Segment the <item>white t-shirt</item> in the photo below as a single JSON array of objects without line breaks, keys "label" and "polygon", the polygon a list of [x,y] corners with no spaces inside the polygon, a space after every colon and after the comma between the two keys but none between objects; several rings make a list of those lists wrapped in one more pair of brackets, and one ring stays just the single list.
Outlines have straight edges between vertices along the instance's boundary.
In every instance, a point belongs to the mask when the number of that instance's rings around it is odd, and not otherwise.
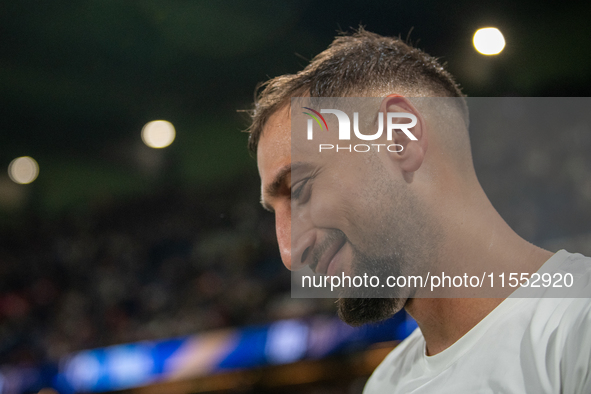
[{"label": "white t-shirt", "polygon": [[[426,345],[421,331],[417,329],[391,352],[372,374],[365,387],[364,394],[402,393],[406,394],[511,393],[523,393],[540,394],[546,393],[581,394],[591,394],[591,298],[512,298],[506,299],[473,328],[450,347],[433,356],[426,356]],[[558,267],[562,271],[575,271],[575,280],[584,283],[585,294],[590,294],[591,259],[561,250],[551,257],[542,267]]]}]

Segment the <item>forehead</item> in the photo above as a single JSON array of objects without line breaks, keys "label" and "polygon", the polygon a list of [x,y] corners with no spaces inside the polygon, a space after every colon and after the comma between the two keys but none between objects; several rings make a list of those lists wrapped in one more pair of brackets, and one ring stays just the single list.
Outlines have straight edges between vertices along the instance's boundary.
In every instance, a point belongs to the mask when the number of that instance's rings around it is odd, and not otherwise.
[{"label": "forehead", "polygon": [[260,138],[257,149],[257,163],[263,187],[275,177],[280,170],[291,163],[291,129],[290,108],[286,106],[273,114],[266,123]]}]

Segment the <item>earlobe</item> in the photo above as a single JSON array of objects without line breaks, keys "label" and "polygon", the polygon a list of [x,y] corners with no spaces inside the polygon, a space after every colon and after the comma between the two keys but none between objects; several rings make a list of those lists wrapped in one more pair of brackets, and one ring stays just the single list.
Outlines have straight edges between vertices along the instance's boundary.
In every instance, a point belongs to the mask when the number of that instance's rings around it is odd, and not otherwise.
[{"label": "earlobe", "polygon": [[418,170],[421,166],[423,162],[424,158],[424,152],[422,148],[416,142],[412,142],[407,144],[403,151],[398,154],[401,156],[400,165],[401,169],[406,172],[414,172]]},{"label": "earlobe", "polygon": [[413,116],[403,116],[396,117],[390,116],[389,124],[395,128],[392,131],[392,143],[399,145],[402,148],[397,152],[390,152],[389,154],[392,160],[395,160],[403,171],[409,173],[417,171],[423,163],[428,144],[427,140],[426,123],[420,112],[415,107],[406,97],[396,94],[386,96],[382,102],[380,110],[388,121],[388,113],[400,113],[412,115],[416,118],[416,125],[409,127],[405,127],[402,125],[414,123]]}]

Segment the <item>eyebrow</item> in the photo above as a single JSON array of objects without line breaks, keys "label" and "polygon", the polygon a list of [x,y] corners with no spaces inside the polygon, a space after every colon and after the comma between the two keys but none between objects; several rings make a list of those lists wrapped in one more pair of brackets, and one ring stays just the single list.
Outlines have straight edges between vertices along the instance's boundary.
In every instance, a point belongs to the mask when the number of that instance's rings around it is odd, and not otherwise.
[{"label": "eyebrow", "polygon": [[285,185],[287,177],[291,174],[291,172],[296,170],[307,165],[306,163],[301,162],[297,162],[286,165],[279,170],[274,179],[271,183],[264,188],[264,192],[261,196],[260,202],[264,209],[268,211],[273,213],[275,211],[267,203],[264,199],[264,196],[275,197],[279,195],[281,188]]}]

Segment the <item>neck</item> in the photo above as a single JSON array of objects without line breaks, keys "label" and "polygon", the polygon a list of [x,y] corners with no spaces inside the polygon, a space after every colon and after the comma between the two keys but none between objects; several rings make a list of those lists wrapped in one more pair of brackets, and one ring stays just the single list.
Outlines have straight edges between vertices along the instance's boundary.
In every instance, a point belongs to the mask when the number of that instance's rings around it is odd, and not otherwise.
[{"label": "neck", "polygon": [[483,319],[504,300],[503,299],[493,298],[485,298],[481,299],[469,298],[415,298],[408,301],[405,307],[406,311],[416,319],[426,342],[427,355],[431,356],[440,353],[452,345]]},{"label": "neck", "polygon": [[[532,273],[537,271],[545,261],[551,257],[552,253],[532,245],[517,235],[498,214],[480,187],[474,189],[473,194],[464,193],[442,201],[453,201],[450,205],[440,208],[446,214],[440,215],[443,231],[443,243],[437,254],[437,264],[441,267],[455,267],[458,272],[476,267],[487,267],[488,271],[503,272]],[[416,298],[408,300],[405,309],[417,322],[424,336],[427,346],[427,355],[434,355],[446,349],[458,340],[483,319],[505,299],[503,298]]]}]

